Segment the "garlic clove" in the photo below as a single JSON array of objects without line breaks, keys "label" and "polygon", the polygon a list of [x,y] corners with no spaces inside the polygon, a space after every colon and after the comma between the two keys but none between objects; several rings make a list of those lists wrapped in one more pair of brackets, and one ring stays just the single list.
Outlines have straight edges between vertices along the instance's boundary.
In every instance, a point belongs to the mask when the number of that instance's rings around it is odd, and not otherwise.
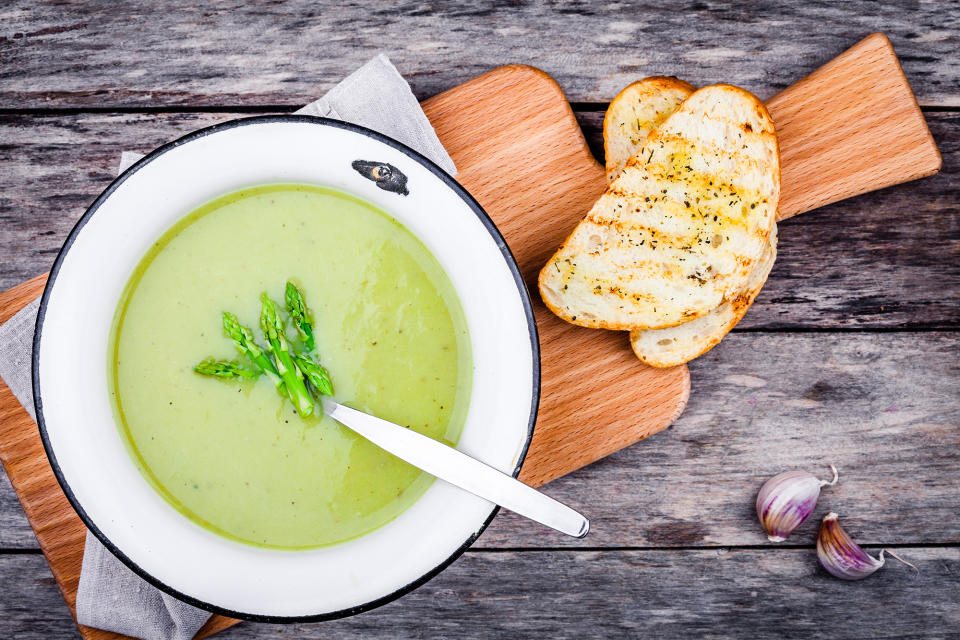
[{"label": "garlic clove", "polygon": [[888,550],[881,550],[878,558],[873,558],[851,539],[838,523],[838,514],[831,512],[824,517],[817,540],[817,555],[820,563],[831,575],[844,580],[859,580],[870,576],[885,564],[884,554],[887,553],[916,570],[915,566]]},{"label": "garlic clove", "polygon": [[856,544],[840,526],[838,520],[838,514],[831,512],[826,515],[822,523],[817,541],[817,554],[821,565],[831,574],[838,578],[846,580],[859,580],[867,577],[884,565],[883,551],[878,558],[874,558],[865,552],[860,546]]},{"label": "garlic clove", "polygon": [[761,488],[756,501],[757,515],[771,542],[782,542],[813,513],[822,486],[833,486],[839,480],[836,468],[831,465],[834,476],[832,481],[821,481],[812,474],[800,471],[790,471],[779,474],[768,480]]}]

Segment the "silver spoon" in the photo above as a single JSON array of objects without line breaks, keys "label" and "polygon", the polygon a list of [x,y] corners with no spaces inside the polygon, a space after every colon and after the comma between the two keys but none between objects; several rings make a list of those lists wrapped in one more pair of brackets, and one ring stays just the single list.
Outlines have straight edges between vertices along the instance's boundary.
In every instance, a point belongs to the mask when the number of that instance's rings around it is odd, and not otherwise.
[{"label": "silver spoon", "polygon": [[346,406],[324,397],[322,401],[324,413],[391,454],[434,476],[469,492],[570,536],[581,538],[589,532],[589,521],[576,511],[523,483],[449,446],[409,429]]}]

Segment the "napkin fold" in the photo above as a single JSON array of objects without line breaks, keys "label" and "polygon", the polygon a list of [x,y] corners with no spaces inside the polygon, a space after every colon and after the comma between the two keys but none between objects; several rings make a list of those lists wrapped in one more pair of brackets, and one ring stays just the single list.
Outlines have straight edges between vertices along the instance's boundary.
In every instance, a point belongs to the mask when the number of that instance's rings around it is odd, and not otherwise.
[{"label": "napkin fold", "polygon": [[[193,637],[210,616],[209,612],[184,603],[152,586],[129,569],[88,532],[76,602],[77,620],[79,624],[115,632],[145,640],[187,640]],[[397,140],[420,152],[453,176],[456,172],[455,165],[442,145],[407,83],[385,55],[380,54],[335,86],[321,98],[300,109],[297,113],[338,119],[370,128]],[[31,356],[39,300],[34,300],[0,327],[0,376],[27,411],[35,419],[31,374]],[[143,156],[132,152],[123,152],[118,171],[123,171]]]}]

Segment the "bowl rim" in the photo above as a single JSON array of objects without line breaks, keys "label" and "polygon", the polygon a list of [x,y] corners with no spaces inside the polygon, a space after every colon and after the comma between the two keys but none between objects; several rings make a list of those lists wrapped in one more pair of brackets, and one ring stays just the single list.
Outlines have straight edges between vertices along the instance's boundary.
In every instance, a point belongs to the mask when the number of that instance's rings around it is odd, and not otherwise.
[{"label": "bowl rim", "polygon": [[59,485],[72,507],[90,532],[118,559],[133,572],[153,586],[185,603],[212,613],[248,621],[273,623],[320,622],[353,616],[385,605],[422,586],[444,570],[465,552],[486,529],[501,509],[495,504],[485,522],[447,558],[421,577],[384,596],[357,606],[321,614],[300,616],[279,616],[245,613],[210,604],[180,592],[155,578],[130,559],[96,526],[73,493],[58,463],[49,439],[44,418],[39,369],[39,350],[48,300],[64,259],[82,229],[114,191],[132,175],[168,151],[205,136],[238,127],[274,123],[301,123],[341,129],[371,138],[395,149],[427,169],[460,198],[481,222],[496,244],[511,273],[521,299],[531,346],[532,396],[526,436],[513,468],[512,477],[518,477],[533,438],[541,392],[541,363],[538,331],[530,295],[514,256],[496,225],[473,196],[449,174],[430,159],[403,143],[381,133],[360,125],[324,117],[295,114],[281,114],[232,119],[199,129],[157,147],[117,176],[97,197],[72,228],[56,256],[40,299],[31,356],[31,377],[36,419],[44,450]]}]

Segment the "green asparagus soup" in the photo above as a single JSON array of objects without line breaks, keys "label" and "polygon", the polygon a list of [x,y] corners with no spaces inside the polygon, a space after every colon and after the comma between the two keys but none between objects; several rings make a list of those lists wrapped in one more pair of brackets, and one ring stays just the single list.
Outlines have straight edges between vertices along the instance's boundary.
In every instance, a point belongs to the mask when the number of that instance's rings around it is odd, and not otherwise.
[{"label": "green asparagus soup", "polygon": [[[187,215],[156,242],[134,271],[116,311],[109,365],[112,397],[119,427],[137,466],[153,487],[176,509],[201,526],[237,541],[274,548],[308,548],[345,541],[384,525],[416,501],[433,479],[325,417],[318,404],[312,416],[300,416],[267,375],[225,380],[196,374],[192,368],[203,358],[232,359],[254,370],[256,365],[238,351],[221,327],[222,312],[230,312],[267,348],[259,323],[261,294],[265,292],[283,311],[284,283],[293,280],[311,309],[316,353],[330,374],[337,400],[455,445],[465,420],[471,385],[471,351],[465,318],[451,283],[432,254],[402,225],[370,204],[336,191],[308,185],[272,185],[246,189],[220,198]],[[299,337],[283,313],[289,344],[296,345]]]}]

